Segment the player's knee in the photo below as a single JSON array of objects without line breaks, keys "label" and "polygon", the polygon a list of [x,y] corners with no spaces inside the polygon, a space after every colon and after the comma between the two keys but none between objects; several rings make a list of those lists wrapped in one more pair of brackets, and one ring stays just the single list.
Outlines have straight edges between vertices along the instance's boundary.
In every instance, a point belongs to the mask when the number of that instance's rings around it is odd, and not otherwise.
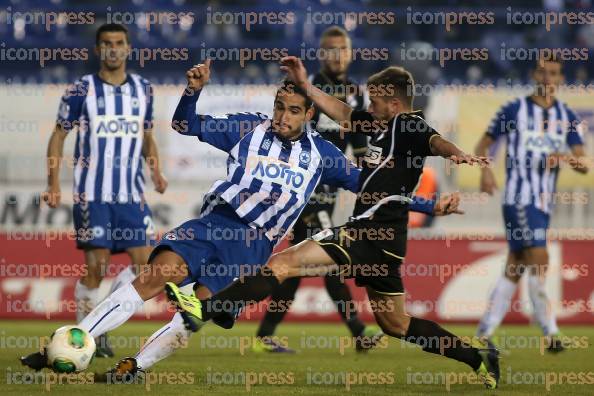
[{"label": "player's knee", "polygon": [[267,265],[272,271],[275,276],[280,279],[285,279],[291,277],[296,276],[296,267],[298,263],[297,258],[294,252],[291,249],[272,255]]},{"label": "player's knee", "polygon": [[409,319],[406,315],[390,315],[388,316],[384,316],[381,321],[378,322],[384,333],[394,337],[402,337],[406,335],[408,329]]}]

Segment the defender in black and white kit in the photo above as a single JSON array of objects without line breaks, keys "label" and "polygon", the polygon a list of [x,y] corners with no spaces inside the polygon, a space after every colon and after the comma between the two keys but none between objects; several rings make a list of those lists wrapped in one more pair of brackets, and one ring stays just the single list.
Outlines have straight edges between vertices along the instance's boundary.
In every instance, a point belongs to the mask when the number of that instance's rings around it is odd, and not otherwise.
[{"label": "defender in black and white kit", "polygon": [[[350,38],[345,30],[337,26],[331,26],[322,33],[320,40],[320,47],[327,51],[339,52],[340,56],[321,59],[321,69],[309,78],[313,84],[326,93],[347,104],[355,110],[363,110],[366,106],[363,88],[348,77],[348,69],[352,59],[352,48]],[[352,296],[349,287],[340,276],[324,276],[324,285],[342,320],[354,338],[356,351],[367,351],[380,341],[383,334],[378,325],[367,325],[359,318],[357,307],[352,300]],[[284,318],[294,299],[300,283],[300,278],[291,278],[281,284],[271,295],[271,304],[259,326],[253,348],[255,352],[285,353],[294,351],[273,336],[278,325]],[[320,183],[310,197],[309,202],[293,226],[290,244],[295,245],[309,238],[324,229],[333,227],[332,217],[336,206],[339,190],[335,187]],[[332,143],[343,153],[350,147],[357,163],[360,163],[367,149],[367,137],[362,134],[347,133],[333,120],[317,108],[312,122],[322,137]]]},{"label": "defender in black and white kit", "polygon": [[[355,278],[358,286],[367,286],[377,293],[389,295],[405,294],[400,274],[400,266],[406,253],[408,214],[411,198],[422,173],[425,157],[434,155],[431,150],[431,140],[440,135],[426,123],[421,112],[401,113],[388,122],[386,128],[376,122],[370,113],[365,111],[352,111],[351,116],[352,133],[371,134],[371,139],[365,156],[359,181],[360,189],[351,221],[344,225],[323,231],[311,238],[317,242],[334,261],[342,267],[341,272],[350,271],[349,275]],[[382,264],[370,274],[366,271],[370,265]]]},{"label": "defender in black and white kit", "polygon": [[[391,67],[371,76],[366,83],[370,96],[370,105],[367,112],[353,111],[350,107],[313,86],[307,79],[306,70],[297,57],[286,57],[281,60],[281,67],[298,86],[306,91],[318,108],[352,132],[370,134],[372,138],[359,180],[359,191],[352,221],[341,227],[326,230],[316,236],[314,240],[308,240],[271,257],[256,275],[239,280],[209,299],[202,300],[180,295],[172,284],[165,285],[168,296],[175,303],[190,323],[195,318],[202,321],[230,315],[229,307],[242,306],[264,299],[281,282],[288,278],[304,276],[323,276],[336,271],[347,277],[354,277],[359,284],[365,286],[375,318],[385,334],[419,345],[424,351],[445,356],[467,364],[475,371],[487,387],[492,389],[497,387],[499,376],[498,350],[494,349],[480,349],[444,329],[436,323],[425,319],[412,317],[406,313],[404,291],[399,271],[406,249],[406,231],[412,193],[419,181],[425,157],[431,155],[444,157],[456,163],[487,165],[488,159],[467,154],[429,127],[420,114],[412,112],[414,85],[412,75],[401,67]],[[436,214],[447,214],[456,209],[458,201],[436,208]]]}]

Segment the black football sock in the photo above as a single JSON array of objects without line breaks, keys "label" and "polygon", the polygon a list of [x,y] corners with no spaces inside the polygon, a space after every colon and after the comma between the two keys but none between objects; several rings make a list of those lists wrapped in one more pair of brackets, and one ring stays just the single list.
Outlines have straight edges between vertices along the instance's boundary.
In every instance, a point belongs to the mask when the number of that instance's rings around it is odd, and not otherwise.
[{"label": "black football sock", "polygon": [[436,323],[428,320],[412,317],[410,323],[407,333],[402,339],[409,342],[414,343],[422,347],[423,350],[430,353],[440,354],[467,364],[474,370],[478,369],[482,361],[477,349],[464,342],[458,337],[444,329]]},{"label": "black football sock", "polygon": [[[271,296],[268,310],[266,312],[264,317],[261,322],[257,333],[257,337],[268,337],[273,335],[279,323],[283,320],[291,305],[300,282],[300,278],[296,277],[287,279],[278,286]],[[276,303],[274,308],[270,303]]]},{"label": "black football sock", "polygon": [[202,306],[202,320],[207,321],[215,317],[220,316],[230,317],[234,319],[237,312],[242,308],[249,304],[261,301],[271,294],[279,284],[278,280],[269,267],[261,267],[255,275],[238,279],[224,289],[220,291],[209,299],[201,300]]},{"label": "black football sock", "polygon": [[329,275],[324,278],[326,289],[329,295],[334,302],[343,321],[347,326],[354,337],[360,336],[364,330],[365,326],[357,316],[357,310],[353,302],[351,293],[347,285],[343,282],[339,276]]}]

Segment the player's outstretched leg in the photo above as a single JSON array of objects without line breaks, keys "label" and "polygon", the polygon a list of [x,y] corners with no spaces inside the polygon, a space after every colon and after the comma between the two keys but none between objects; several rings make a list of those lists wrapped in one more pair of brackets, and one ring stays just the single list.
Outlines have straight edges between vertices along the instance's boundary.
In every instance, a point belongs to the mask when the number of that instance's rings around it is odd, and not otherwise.
[{"label": "player's outstretched leg", "polygon": [[[127,384],[142,383],[145,371],[158,362],[172,355],[175,351],[188,345],[192,333],[185,326],[180,314],[176,312],[171,321],[153,333],[134,357],[126,357],[122,359],[111,369],[103,373],[95,373],[94,382],[122,383]],[[204,286],[200,285],[197,282],[194,286],[194,292],[198,298],[207,298],[211,296],[210,290]]]},{"label": "player's outstretched leg", "polygon": [[[499,352],[495,348],[485,349],[479,349],[446,330],[433,321],[407,316],[405,309],[405,302],[404,293],[397,295],[390,295],[377,292],[368,287],[368,294],[374,308],[374,314],[379,325],[386,334],[420,346],[426,352],[437,354],[465,363],[473,369],[483,381],[487,388],[493,389],[497,387],[500,375],[499,364]],[[386,307],[386,309],[379,309],[379,307]]]},{"label": "player's outstretched leg", "polygon": [[247,305],[261,301],[267,297],[286,279],[301,276],[324,276],[339,267],[334,262],[317,243],[310,240],[306,240],[271,257],[266,265],[261,267],[254,276],[241,277],[209,299],[200,300],[193,296],[183,294],[174,283],[167,283],[165,289],[167,296],[178,308],[187,327],[191,330],[195,328],[196,324],[213,319],[218,320],[222,318],[233,319],[236,312]]},{"label": "player's outstretched leg", "polygon": [[[131,260],[131,264],[118,273],[112,284],[108,293],[108,296],[118,289],[122,286],[127,284],[133,282],[136,277],[146,265],[149,259],[152,250],[152,246],[135,246],[125,249]],[[108,357],[112,357],[115,355],[109,341],[108,333],[103,333],[97,337],[96,342],[97,347],[96,352],[96,356]],[[76,321],[80,322],[82,318]]]},{"label": "player's outstretched leg", "polygon": [[[112,284],[108,293],[108,296],[125,284],[131,283],[137,275],[132,264],[124,269],[117,275]],[[96,356],[107,357],[112,357],[115,355],[109,341],[108,335],[109,334],[105,333],[98,336],[96,340],[97,349],[96,352]]]},{"label": "player's outstretched leg", "polygon": [[186,329],[180,314],[176,313],[171,321],[153,333],[140,350],[134,357],[126,357],[122,359],[111,369],[104,373],[96,373],[94,378],[95,382],[119,383],[130,384],[143,382],[144,372],[158,362],[172,355],[175,351],[188,345],[189,340],[192,333]]},{"label": "player's outstretched leg", "polygon": [[[110,250],[106,248],[100,248],[94,247],[88,248],[84,251],[87,273],[76,283],[74,295],[77,309],[75,315],[78,323],[100,302],[98,296],[99,287],[103,277],[104,271],[110,260]],[[106,343],[99,335],[95,340],[97,346],[96,351],[96,357],[113,357],[113,353]]]},{"label": "player's outstretched leg", "polygon": [[357,308],[353,301],[349,288],[340,276],[332,275],[327,275],[324,279],[326,289],[329,295],[335,304],[338,312],[351,333],[355,340],[356,352],[365,352],[373,348],[381,340],[384,335],[380,328],[374,325],[367,326],[359,319]]},{"label": "player's outstretched leg", "polygon": [[[145,302],[161,292],[166,282],[181,283],[188,275],[188,269],[186,264],[180,256],[170,250],[161,250],[152,260],[146,270],[137,277],[134,281],[119,288],[99,304],[77,325],[87,331],[94,337],[116,328],[127,321]],[[35,370],[39,370],[47,366],[47,360],[43,352],[37,352],[20,359],[21,363]]]}]

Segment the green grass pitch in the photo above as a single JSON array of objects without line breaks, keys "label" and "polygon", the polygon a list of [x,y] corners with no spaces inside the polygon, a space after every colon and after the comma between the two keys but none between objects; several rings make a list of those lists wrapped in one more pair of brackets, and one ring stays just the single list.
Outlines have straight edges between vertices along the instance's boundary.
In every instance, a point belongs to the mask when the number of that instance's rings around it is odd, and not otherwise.
[{"label": "green grass pitch", "polygon": [[[339,324],[285,323],[277,331],[278,337],[287,337],[290,346],[300,351],[296,355],[258,354],[251,351],[250,344],[257,325],[250,323],[240,323],[231,330],[224,330],[210,324],[193,336],[189,344],[170,358],[153,367],[151,384],[111,385],[85,382],[87,373],[76,377],[58,379],[40,375],[34,376],[17,361],[18,357],[30,351],[36,336],[48,335],[61,324],[53,321],[0,321],[3,374],[0,380],[0,395],[46,395],[54,392],[58,395],[135,395],[144,394],[167,395],[348,395],[404,395],[451,394],[542,395],[552,392],[570,395],[594,395],[594,349],[590,344],[594,336],[594,327],[563,327],[564,334],[581,339],[575,348],[558,355],[541,354],[535,339],[539,334],[537,328],[525,326],[503,326],[498,334],[507,336],[510,343],[502,358],[500,389],[488,392],[482,385],[468,383],[469,370],[463,364],[423,352],[416,347],[406,346],[398,340],[391,339],[381,347],[366,354],[358,354],[347,344],[341,353],[340,342],[347,343],[347,329]],[[147,337],[162,324],[154,322],[130,322],[110,334],[116,342],[118,358],[134,354],[141,337]],[[88,373],[105,370],[116,363],[115,359],[94,359]],[[473,335],[474,326],[448,326],[447,329],[461,335]],[[42,384],[47,380],[64,382],[60,384]],[[533,344],[515,347],[516,342]],[[511,338],[514,336],[530,336],[534,338]]]}]

